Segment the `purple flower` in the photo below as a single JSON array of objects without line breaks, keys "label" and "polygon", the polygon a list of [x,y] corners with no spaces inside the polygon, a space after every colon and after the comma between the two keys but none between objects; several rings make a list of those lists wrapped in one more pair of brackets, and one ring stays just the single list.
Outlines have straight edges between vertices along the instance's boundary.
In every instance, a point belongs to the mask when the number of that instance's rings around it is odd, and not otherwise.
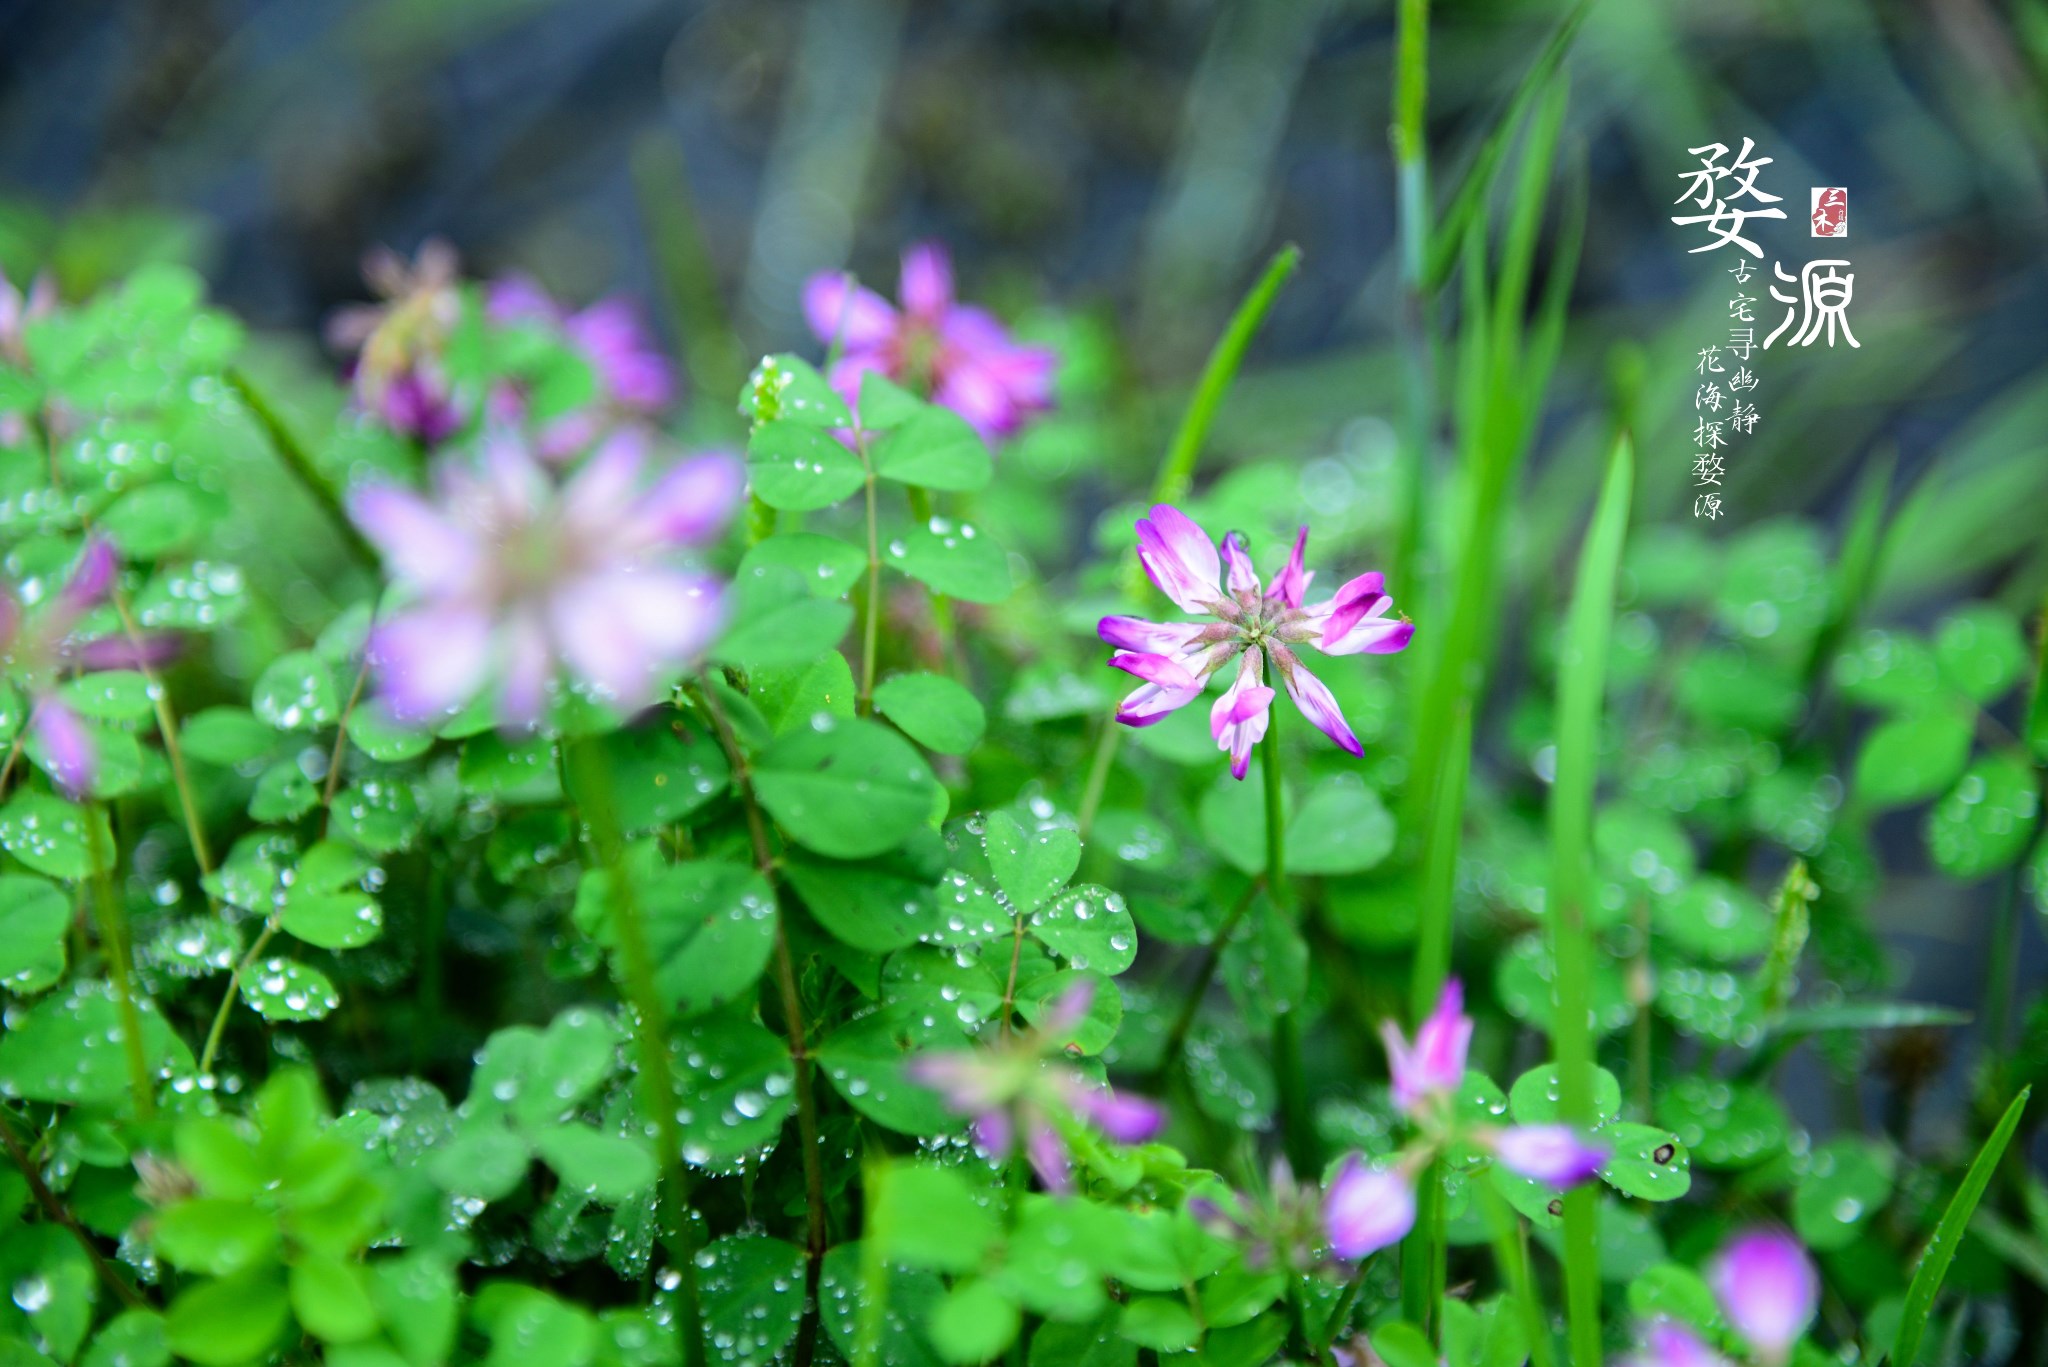
[{"label": "purple flower", "polygon": [[1758,1228],[1743,1232],[1725,1245],[1712,1266],[1709,1279],[1722,1309],[1731,1324],[1758,1352],[1772,1362],[1782,1361],[1815,1315],[1819,1296],[1818,1277],[1802,1246],[1794,1239],[1778,1230]]},{"label": "purple flower", "polygon": [[1689,1329],[1673,1321],[1663,1320],[1652,1325],[1645,1335],[1639,1351],[1621,1360],[1616,1367],[1730,1367],[1728,1360],[1712,1350]]},{"label": "purple flower", "polygon": [[500,433],[485,439],[479,464],[451,458],[438,466],[437,501],[388,483],[362,486],[351,497],[351,514],[414,598],[378,625],[369,644],[386,703],[403,720],[430,720],[451,715],[497,678],[497,716],[508,726],[535,724],[545,711],[550,680],[564,668],[600,699],[633,709],[652,701],[666,671],[691,660],[711,641],[722,619],[719,583],[673,566],[674,550],[710,541],[721,530],[740,497],[743,475],[738,462],[724,454],[702,455],[675,465],[643,488],[646,440],[624,431],[608,441],[560,484],[519,439]]},{"label": "purple flower", "polygon": [[[576,313],[563,308],[531,277],[514,274],[491,285],[487,315],[496,324],[535,322],[557,329],[591,367],[600,390],[596,408],[566,415],[553,421],[540,439],[543,456],[562,459],[587,447],[611,419],[642,420],[656,416],[673,402],[678,388],[676,370],[658,348],[636,307],[624,298],[606,298]],[[523,395],[503,396],[513,411],[524,412]]]},{"label": "purple flower", "polygon": [[440,239],[428,239],[409,264],[388,248],[376,248],[364,258],[363,276],[383,303],[343,307],[330,318],[326,332],[331,346],[354,357],[350,376],[358,405],[393,429],[432,445],[445,439],[460,427],[463,419],[445,375],[442,359],[461,316],[458,257],[451,246]]},{"label": "purple flower", "polygon": [[1061,1125],[1078,1119],[1117,1143],[1143,1143],[1164,1126],[1165,1111],[1154,1102],[1096,1086],[1058,1061],[1066,1036],[1087,1010],[1095,985],[1084,981],[1068,991],[1029,1034],[1014,1036],[992,1049],[930,1053],[911,1059],[905,1069],[910,1079],[939,1093],[948,1108],[969,1118],[976,1143],[993,1158],[1007,1158],[1021,1137],[1024,1153],[1047,1189],[1063,1195],[1072,1189],[1071,1158]]},{"label": "purple flower", "polygon": [[1455,977],[1445,983],[1435,1010],[1419,1027],[1412,1047],[1392,1020],[1381,1024],[1381,1038],[1387,1051],[1394,1099],[1399,1109],[1412,1117],[1434,1099],[1453,1095],[1462,1085],[1474,1022],[1462,1013],[1462,985]]},{"label": "purple flower", "polygon": [[1200,526],[1176,508],[1161,503],[1136,523],[1140,560],[1152,580],[1181,610],[1213,619],[1194,623],[1158,623],[1122,615],[1102,618],[1098,635],[1115,650],[1108,663],[1144,681],[1119,705],[1118,720],[1132,726],[1150,725],[1202,695],[1210,677],[1235,661],[1235,674],[1211,710],[1212,737],[1230,756],[1233,777],[1244,778],[1252,749],[1264,736],[1274,690],[1264,683],[1269,662],[1300,710],[1342,748],[1357,756],[1363,750],[1329,690],[1305,668],[1294,647],[1310,643],[1326,655],[1397,652],[1406,646],[1414,629],[1406,619],[1386,617],[1391,603],[1376,572],[1352,579],[1329,600],[1307,608],[1302,602],[1312,575],[1302,567],[1308,528],[1299,530],[1289,561],[1264,591],[1237,532],[1226,536],[1221,552]]},{"label": "purple flower", "polygon": [[1606,1149],[1583,1142],[1572,1128],[1558,1123],[1510,1127],[1494,1134],[1489,1142],[1500,1163],[1518,1174],[1555,1187],[1572,1187],[1592,1177],[1609,1156]]},{"label": "purple flower", "polygon": [[1356,1153],[1346,1156],[1324,1194],[1323,1227],[1334,1255],[1353,1262],[1401,1240],[1412,1228],[1416,1214],[1415,1195],[1408,1181],[1398,1169],[1367,1166]]},{"label": "purple flower", "polygon": [[982,309],[956,303],[950,261],[944,247],[928,242],[910,247],[903,255],[899,282],[900,310],[841,271],[816,274],[805,284],[803,304],[808,324],[820,340],[841,350],[829,373],[832,385],[850,403],[856,401],[863,375],[875,371],[960,414],[990,442],[1017,429],[1028,416],[1050,409],[1055,356],[1049,349],[1016,344],[999,321]]},{"label": "purple flower", "polygon": [[28,363],[25,340],[26,324],[54,313],[58,301],[55,279],[46,271],[38,274],[25,295],[9,281],[4,271],[0,271],[0,359],[17,367],[26,367]]},{"label": "purple flower", "polygon": [[39,761],[61,787],[74,796],[89,789],[97,773],[97,757],[89,729],[56,690],[63,676],[78,666],[87,669],[131,668],[162,661],[175,649],[175,639],[158,635],[139,638],[109,637],[80,642],[74,635],[81,618],[109,596],[119,564],[110,543],[96,538],[89,540],[70,575],[43,610],[31,616],[16,594],[0,593],[0,662],[30,698],[27,732],[38,743]]}]

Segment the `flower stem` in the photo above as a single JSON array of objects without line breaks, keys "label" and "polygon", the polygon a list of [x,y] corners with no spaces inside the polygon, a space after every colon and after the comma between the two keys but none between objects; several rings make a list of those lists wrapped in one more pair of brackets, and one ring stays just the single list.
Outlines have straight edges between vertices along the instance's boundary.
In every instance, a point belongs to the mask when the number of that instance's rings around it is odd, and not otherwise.
[{"label": "flower stem", "polygon": [[1318,1361],[1327,1359],[1331,1349],[1343,1332],[1359,1295],[1373,1260],[1369,1254],[1359,1264],[1312,1346],[1312,1356]]},{"label": "flower stem", "polygon": [[348,515],[339,495],[317,468],[311,454],[268,399],[239,368],[226,370],[222,379],[244,403],[281,463],[318,505],[342,543],[362,565],[375,573],[381,559]]},{"label": "flower stem", "polygon": [[32,1157],[17,1135],[5,1111],[0,1109],[0,1144],[21,1174],[32,1196],[50,1220],[66,1229],[83,1249],[98,1274],[124,1305],[131,1309],[148,1311],[151,1307],[139,1291],[118,1273],[105,1257],[91,1235],[44,1181]]},{"label": "flower stem", "polygon": [[685,1199],[691,1183],[681,1158],[682,1140],[677,1116],[678,1098],[666,1028],[668,1009],[658,985],[654,958],[634,886],[625,862],[625,843],[618,821],[608,759],[593,742],[563,740],[562,765],[578,775],[579,811],[596,864],[608,874],[610,923],[616,939],[627,998],[633,1007],[643,1114],[653,1121],[665,1183],[663,1222],[673,1270],[678,1274],[682,1309],[679,1330],[685,1367],[698,1367],[705,1360],[703,1327]]},{"label": "flower stem", "polygon": [[162,679],[144,657],[142,634],[125,595],[116,582],[110,589],[110,600],[138,657],[137,668],[144,678],[149,691],[195,861],[203,880],[211,875],[213,868],[209,846],[181,746],[178,724]]},{"label": "flower stem", "polygon": [[87,813],[87,829],[93,868],[91,879],[98,932],[105,948],[109,975],[118,1001],[124,1050],[133,1100],[138,1117],[146,1121],[155,1115],[154,1088],[143,1038],[141,1014],[134,993],[128,929],[125,913],[112,881],[114,854],[105,833],[105,809],[96,803]]},{"label": "flower stem", "polygon": [[[1308,1113],[1307,1090],[1303,1067],[1299,1006],[1276,1012],[1273,1029],[1274,1066],[1278,1088],[1285,1150],[1297,1173],[1312,1174],[1319,1168],[1317,1146]],[[1261,764],[1265,793],[1266,854],[1264,884],[1276,907],[1285,910],[1292,902],[1285,880],[1285,815],[1284,784],[1279,756],[1279,709],[1271,707]]]},{"label": "flower stem", "polygon": [[746,757],[719,701],[712,681],[706,676],[698,691],[732,771],[735,790],[740,797],[758,870],[777,895],[775,955],[776,976],[795,1073],[795,1095],[806,1192],[806,1299],[792,1358],[795,1367],[811,1367],[819,1328],[822,1261],[828,1239],[814,1065],[808,1046],[800,992],[781,899],[778,872],[763,813],[753,789]]},{"label": "flower stem", "polygon": [[1471,1184],[1481,1199],[1489,1225],[1496,1264],[1522,1317],[1532,1367],[1552,1367],[1554,1359],[1549,1328],[1530,1269],[1522,1228],[1505,1197],[1482,1177]]},{"label": "flower stem", "polygon": [[1170,1030],[1154,1075],[1154,1086],[1160,1085],[1169,1076],[1182,1051],[1220,964],[1221,957],[1264,883],[1262,878],[1254,880],[1236,902],[1224,923],[1206,949],[1201,966],[1189,989],[1181,1011]]},{"label": "flower stem", "polygon": [[859,716],[872,715],[882,606],[880,587],[880,558],[877,486],[877,476],[867,453],[865,437],[856,429],[856,446],[866,472],[865,491],[865,516],[868,559],[866,604],[863,637],[861,682],[856,701]]}]

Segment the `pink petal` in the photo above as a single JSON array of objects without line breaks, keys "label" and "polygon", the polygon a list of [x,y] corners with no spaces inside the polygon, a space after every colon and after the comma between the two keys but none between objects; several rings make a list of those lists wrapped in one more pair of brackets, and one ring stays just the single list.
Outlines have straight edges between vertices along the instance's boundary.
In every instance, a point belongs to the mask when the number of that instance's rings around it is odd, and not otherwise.
[{"label": "pink petal", "polygon": [[1218,584],[1222,564],[1215,545],[1197,523],[1170,505],[1160,504],[1135,523],[1141,563],[1154,584],[1182,609],[1192,613],[1208,613],[1221,598]]},{"label": "pink petal", "polygon": [[1022,416],[997,374],[975,362],[948,367],[935,386],[932,398],[934,402],[959,414],[989,443],[1015,429]]},{"label": "pink petal", "polygon": [[876,373],[893,380],[902,380],[901,368],[888,350],[876,348],[847,349],[831,366],[827,378],[834,391],[851,407],[857,407],[862,381],[867,374]]},{"label": "pink petal", "polygon": [[1607,1157],[1606,1151],[1583,1142],[1569,1126],[1558,1124],[1514,1126],[1495,1135],[1493,1148],[1501,1163],[1509,1169],[1525,1177],[1557,1187],[1572,1187],[1592,1177]]},{"label": "pink petal", "polygon": [[1395,653],[1405,648],[1413,634],[1413,625],[1404,620],[1386,617],[1392,602],[1383,592],[1383,576],[1371,572],[1347,583],[1329,604],[1318,645],[1323,653],[1338,656],[1360,653]]},{"label": "pink petal", "polygon": [[715,636],[722,615],[715,581],[674,572],[621,570],[587,577],[554,593],[549,605],[550,632],[575,672],[605,696],[631,708],[647,702],[661,672],[694,657]]},{"label": "pink petal", "polygon": [[1289,695],[1308,719],[1342,748],[1355,756],[1362,756],[1362,745],[1351,730],[1335,698],[1327,686],[1297,662],[1280,671]]},{"label": "pink petal", "polygon": [[111,543],[95,534],[87,543],[69,578],[61,590],[53,609],[63,614],[67,623],[104,600],[111,586],[118,568],[118,557]]},{"label": "pink petal", "polygon": [[1116,652],[1110,659],[1111,666],[1133,674],[1147,681],[1119,704],[1117,720],[1125,725],[1144,726],[1163,720],[1168,714],[1200,696],[1204,686],[1202,679],[1166,657],[1135,652]]},{"label": "pink petal", "polygon": [[1174,661],[1162,655],[1120,651],[1112,654],[1108,663],[1113,667],[1165,688],[1182,690],[1200,688],[1201,680]]},{"label": "pink petal", "polygon": [[63,657],[87,670],[154,668],[170,662],[181,652],[184,643],[182,638],[174,634],[150,633],[131,638],[125,635],[101,637],[91,641],[64,647]]},{"label": "pink petal", "polygon": [[974,1117],[970,1128],[976,1143],[987,1156],[998,1159],[1006,1159],[1011,1152],[1014,1142],[1014,1131],[1010,1115],[1006,1109],[996,1107],[981,1112]]},{"label": "pink petal", "polygon": [[561,517],[572,535],[601,538],[622,532],[633,503],[651,440],[643,429],[625,428],[610,434],[568,480],[560,494]]},{"label": "pink petal", "polygon": [[637,511],[635,521],[652,529],[660,541],[697,546],[712,541],[726,526],[745,495],[745,467],[737,457],[725,452],[709,452],[685,460],[669,471],[644,498]]},{"label": "pink petal", "polygon": [[1251,750],[1266,734],[1269,722],[1269,707],[1275,691],[1257,683],[1257,667],[1251,663],[1257,652],[1247,652],[1245,666],[1241,667],[1237,678],[1212,707],[1211,720],[1212,736],[1221,748],[1230,753],[1232,777],[1242,780],[1247,773]]},{"label": "pink petal", "polygon": [[1415,1195],[1398,1171],[1368,1167],[1355,1154],[1348,1156],[1326,1191],[1322,1211],[1324,1229],[1334,1255],[1352,1262],[1393,1244],[1407,1235],[1415,1221]]},{"label": "pink petal", "polygon": [[1298,531],[1289,559],[1268,590],[1268,596],[1278,599],[1290,608],[1300,609],[1313,574],[1304,570],[1305,546],[1309,528],[1303,525]]},{"label": "pink petal", "polygon": [[532,320],[557,323],[562,319],[563,311],[543,287],[532,276],[521,273],[505,277],[491,283],[488,288],[486,310],[489,321],[501,325]]},{"label": "pink petal", "polygon": [[1167,1114],[1157,1103],[1141,1097],[1117,1095],[1109,1089],[1098,1090],[1090,1088],[1081,1090],[1076,1100],[1076,1109],[1107,1137],[1119,1143],[1130,1144],[1144,1143],[1156,1136],[1164,1126]]},{"label": "pink petal", "polygon": [[953,275],[948,253],[942,245],[934,242],[914,244],[905,251],[902,258],[898,292],[905,311],[914,317],[926,320],[936,320],[949,309],[953,301]]},{"label": "pink petal", "polygon": [[1179,624],[1157,623],[1131,616],[1108,616],[1101,619],[1098,626],[1099,637],[1106,643],[1118,649],[1151,654],[1169,655],[1192,645],[1204,629],[1203,624]]},{"label": "pink petal", "polygon": [[894,337],[900,324],[896,309],[877,293],[855,284],[846,272],[823,272],[812,276],[803,289],[803,309],[810,328],[821,342],[848,352],[881,348]]},{"label": "pink petal", "polygon": [[524,611],[514,615],[505,628],[503,678],[499,694],[498,717],[507,727],[530,728],[538,725],[545,713],[548,687],[553,671],[553,659],[545,624],[535,613]]},{"label": "pink petal", "polygon": [[396,719],[409,722],[444,719],[473,697],[485,682],[491,663],[491,625],[484,613],[460,605],[447,607],[428,607],[400,613],[373,629],[367,655],[379,675],[380,693]]},{"label": "pink petal", "polygon": [[77,797],[89,788],[97,772],[97,756],[90,733],[70,707],[55,697],[46,695],[37,702],[30,726],[40,745],[43,766],[71,796]]},{"label": "pink petal", "polygon": [[351,518],[386,559],[396,575],[429,594],[457,593],[478,578],[484,557],[469,532],[451,521],[441,510],[417,494],[393,485],[375,484],[358,487],[348,498]]},{"label": "pink petal", "polygon": [[1248,593],[1257,596],[1261,590],[1261,583],[1246,551],[1244,538],[1240,532],[1232,531],[1224,538],[1222,550],[1224,561],[1228,568],[1227,586],[1233,597]]},{"label": "pink petal", "polygon": [[1068,1150],[1058,1133],[1050,1124],[1034,1118],[1026,1122],[1026,1152],[1032,1166],[1048,1190],[1061,1195],[1069,1194],[1073,1188]]},{"label": "pink petal", "polygon": [[1713,1264],[1710,1281],[1727,1319],[1751,1345],[1780,1361],[1813,1319],[1819,1299],[1819,1283],[1811,1262],[1798,1242],[1780,1231],[1760,1228],[1741,1233],[1724,1248]]}]

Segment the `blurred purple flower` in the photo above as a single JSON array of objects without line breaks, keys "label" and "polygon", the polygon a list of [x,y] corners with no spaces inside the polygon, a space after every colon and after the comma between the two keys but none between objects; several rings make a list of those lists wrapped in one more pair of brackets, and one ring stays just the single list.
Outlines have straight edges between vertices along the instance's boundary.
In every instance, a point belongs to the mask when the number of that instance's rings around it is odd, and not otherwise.
[{"label": "blurred purple flower", "polygon": [[1608,1157],[1607,1149],[1584,1142],[1570,1126],[1559,1124],[1541,1124],[1511,1127],[1494,1133],[1489,1143],[1502,1165],[1518,1174],[1555,1187],[1572,1187],[1592,1177]]},{"label": "blurred purple flower", "polygon": [[326,331],[330,346],[353,357],[351,377],[357,404],[394,430],[431,445],[446,439],[461,426],[462,416],[446,378],[442,359],[461,316],[458,257],[451,246],[441,239],[427,239],[410,263],[388,248],[378,247],[364,257],[363,275],[382,303],[341,307],[329,319]]},{"label": "blurred purple flower", "polygon": [[1016,344],[1001,323],[983,309],[956,303],[950,259],[942,245],[922,242],[904,251],[899,280],[900,310],[841,271],[813,275],[804,288],[803,307],[811,329],[821,341],[841,351],[829,374],[832,385],[850,404],[857,399],[862,376],[874,371],[958,413],[990,441],[1015,431],[1027,417],[1049,409],[1056,358],[1050,349]]},{"label": "blurred purple flower", "polygon": [[1727,1359],[1715,1352],[1689,1329],[1673,1321],[1660,1320],[1649,1328],[1638,1351],[1619,1361],[1615,1367],[1731,1367]]},{"label": "blurred purple flower", "polygon": [[1007,1158],[1021,1138],[1026,1157],[1048,1190],[1063,1194],[1072,1190],[1071,1157],[1061,1130],[1062,1117],[1072,1116],[1120,1144],[1146,1143],[1164,1127],[1165,1111],[1153,1101],[1096,1086],[1056,1060],[1065,1052],[1066,1036],[1087,1012],[1094,993],[1093,983],[1081,982],[1057,1000],[1036,1029],[989,1049],[939,1052],[917,1056],[905,1068],[910,1079],[937,1092],[950,1110],[970,1118],[975,1142],[994,1159]]},{"label": "blurred purple flower", "polygon": [[1353,1262],[1399,1241],[1412,1229],[1416,1214],[1415,1194],[1406,1177],[1396,1168],[1369,1167],[1356,1153],[1346,1156],[1326,1190],[1323,1206],[1323,1228],[1335,1256]]},{"label": "blurred purple flower", "polygon": [[[495,324],[538,322],[557,329],[591,366],[600,392],[596,406],[555,419],[539,437],[543,456],[563,459],[587,447],[612,419],[641,420],[653,418],[674,401],[678,387],[677,371],[656,345],[637,308],[624,298],[607,298],[575,313],[561,306],[530,276],[512,275],[491,285],[488,300],[488,316]],[[516,411],[524,411],[524,396],[513,394],[504,397]]]},{"label": "blurred purple flower", "polygon": [[1818,1277],[1802,1246],[1793,1237],[1774,1229],[1756,1228],[1738,1235],[1722,1248],[1711,1269],[1710,1281],[1728,1322],[1769,1362],[1782,1362],[1813,1318],[1819,1301]]},{"label": "blurred purple flower", "polygon": [[1463,1081],[1474,1022],[1462,1012],[1462,985],[1458,979],[1447,979],[1434,1012],[1419,1025],[1412,1047],[1392,1020],[1381,1023],[1381,1037],[1387,1052],[1394,1099],[1400,1110],[1414,1118],[1428,1102],[1455,1094]]},{"label": "blurred purple flower", "polygon": [[175,638],[157,635],[134,638],[115,636],[79,642],[74,635],[82,617],[109,597],[119,565],[111,544],[96,538],[89,540],[70,575],[41,610],[31,615],[27,594],[0,593],[0,664],[28,697],[27,735],[38,743],[38,760],[63,789],[75,796],[91,787],[98,765],[90,731],[57,690],[64,675],[77,667],[87,670],[131,668],[162,662],[176,650]]},{"label": "blurred purple flower", "polygon": [[602,700],[633,709],[652,701],[666,671],[691,660],[711,641],[721,621],[720,584],[671,564],[675,549],[709,542],[722,529],[741,496],[743,470],[728,454],[709,454],[682,461],[643,488],[647,442],[639,433],[620,432],[559,484],[519,438],[500,433],[485,438],[479,463],[449,457],[437,468],[437,500],[393,485],[366,484],[351,495],[351,515],[384,556],[396,580],[417,596],[374,629],[369,649],[388,707],[400,718],[418,721],[447,717],[497,679],[497,716],[507,726],[537,724],[545,710],[550,679],[564,668]]},{"label": "blurred purple flower", "polygon": [[1274,690],[1263,683],[1268,662],[1303,714],[1342,748],[1357,756],[1363,751],[1329,689],[1307,670],[1293,647],[1311,643],[1326,655],[1397,652],[1406,646],[1414,631],[1409,621],[1385,617],[1391,603],[1376,572],[1346,582],[1331,599],[1308,608],[1302,603],[1312,574],[1302,567],[1308,528],[1301,528],[1288,561],[1269,588],[1263,588],[1237,532],[1226,536],[1221,552],[1198,524],[1174,507],[1160,503],[1136,523],[1140,560],[1151,579],[1181,610],[1213,619],[1196,623],[1159,623],[1127,616],[1104,617],[1098,635],[1115,650],[1108,663],[1144,681],[1120,703],[1117,719],[1129,726],[1151,725],[1201,696],[1210,677],[1236,660],[1235,677],[1211,708],[1211,736],[1230,756],[1233,777],[1245,777],[1252,748],[1265,736]]},{"label": "blurred purple flower", "polygon": [[46,271],[37,274],[25,295],[10,281],[4,271],[0,271],[0,361],[20,368],[28,364],[25,341],[26,324],[54,313],[58,300],[55,279]]}]

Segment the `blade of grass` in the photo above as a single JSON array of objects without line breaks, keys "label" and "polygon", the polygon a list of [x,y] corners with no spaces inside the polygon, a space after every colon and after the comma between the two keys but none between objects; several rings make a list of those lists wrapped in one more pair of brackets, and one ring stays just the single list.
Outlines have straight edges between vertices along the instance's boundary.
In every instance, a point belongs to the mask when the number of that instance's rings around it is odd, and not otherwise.
[{"label": "blade of grass", "polygon": [[1410,585],[1421,561],[1427,533],[1428,494],[1435,415],[1433,360],[1436,343],[1435,292],[1424,283],[1432,233],[1426,120],[1429,0],[1400,0],[1393,103],[1398,232],[1400,240],[1402,295],[1399,319],[1402,366],[1403,420],[1401,440],[1406,502],[1403,531],[1391,565],[1391,581],[1400,591]]},{"label": "blade of grass", "polygon": [[1961,1240],[2018,1124],[2032,1090],[2029,1086],[2017,1095],[1975,1158],[1919,1260],[1909,1286],[1891,1356],[1892,1367],[1913,1367],[1931,1309]]},{"label": "blade of grass", "polygon": [[746,359],[720,296],[717,274],[691,194],[681,141],[668,130],[655,128],[642,136],[631,149],[630,170],[644,230],[662,285],[670,321],[696,387],[717,401],[706,406],[730,422],[729,396],[737,394],[747,375]]},{"label": "blade of grass", "polygon": [[[1560,652],[1557,712],[1557,769],[1549,806],[1553,865],[1550,909],[1557,1001],[1553,1047],[1559,1074],[1560,1117],[1584,1129],[1594,1122],[1590,979],[1592,948],[1584,917],[1593,889],[1591,837],[1605,679],[1619,565],[1628,524],[1633,480],[1632,448],[1625,435],[1616,442],[1581,556]],[[1564,1259],[1571,1358],[1576,1367],[1599,1367],[1600,1349],[1597,1191],[1582,1185],[1564,1198]]]},{"label": "blade of grass", "polygon": [[1422,279],[1430,290],[1440,287],[1456,264],[1462,238],[1469,225],[1478,217],[1530,104],[1563,62],[1592,4],[1592,0],[1580,0],[1559,25],[1522,78],[1478,150],[1440,218]]}]

